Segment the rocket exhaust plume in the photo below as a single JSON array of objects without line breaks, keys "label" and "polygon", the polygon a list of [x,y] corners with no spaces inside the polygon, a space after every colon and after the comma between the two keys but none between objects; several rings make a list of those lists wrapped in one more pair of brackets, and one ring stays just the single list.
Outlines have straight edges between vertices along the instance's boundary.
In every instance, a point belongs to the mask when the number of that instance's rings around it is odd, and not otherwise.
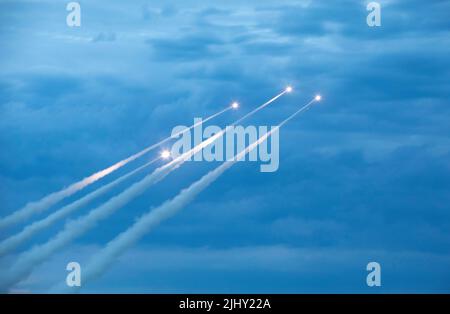
[{"label": "rocket exhaust plume", "polygon": [[[207,139],[188,151],[164,165],[158,168],[138,182],[135,183],[125,190],[107,201],[84,216],[72,221],[61,231],[47,242],[41,245],[36,246],[20,255],[17,260],[8,273],[4,274],[0,274],[0,290],[10,287],[24,278],[29,275],[33,268],[42,262],[57,250],[83,234],[88,230],[96,226],[99,221],[107,217],[136,197],[141,194],[150,186],[158,182],[164,178],[170,173],[182,165],[182,164],[204,148],[212,143],[225,133],[226,129],[224,129]],[[248,117],[277,99],[284,93],[281,93],[243,117]],[[237,121],[242,121],[242,118]]]},{"label": "rocket exhaust plume", "polygon": [[[120,234],[106,245],[104,249],[94,255],[95,256],[87,266],[83,268],[83,283],[96,278],[102,274],[115,260],[122,253],[163,220],[171,217],[188,204],[199,194],[239,160],[263,142],[281,127],[302,112],[310,108],[314,102],[319,100],[313,99],[280,123],[273,129],[262,136],[256,141],[248,146],[231,160],[226,161],[216,168],[205,175],[200,179],[181,191],[178,195],[145,214],[128,229]],[[67,287],[58,285],[55,289],[59,291],[64,290],[68,291]],[[74,289],[70,289],[69,292],[74,292]]]},{"label": "rocket exhaust plume", "polygon": [[[0,229],[19,223],[33,215],[34,213],[38,213],[48,209],[49,208],[65,198],[70,196],[104,177],[108,175],[152,150],[171,140],[173,136],[170,136],[157,143],[152,145],[129,157],[120,161],[109,167],[95,173],[59,191],[49,194],[38,201],[30,202],[20,209],[5,217],[0,219]],[[229,106],[224,109],[196,123],[184,130],[174,135],[177,136],[192,129],[200,124],[208,121],[232,109],[232,106]]]},{"label": "rocket exhaust plume", "polygon": [[96,208],[91,210],[88,214],[70,222],[55,236],[45,243],[34,247],[23,253],[17,258],[17,262],[13,265],[8,273],[0,274],[0,291],[4,290],[16,283],[29,274],[35,266],[41,263],[49,256],[59,249],[63,247],[95,226],[101,220],[106,218],[117,210],[142,193],[150,186],[160,181],[172,171],[180,166],[183,162],[215,140],[215,137],[211,137],[177,158],[153,171],[153,172],[142,179]]},{"label": "rocket exhaust plume", "polygon": [[27,225],[22,231],[0,242],[0,257],[8,253],[30,238],[38,232],[50,226],[57,221],[66,217],[81,207],[87,204],[94,199],[104,194],[119,184],[135,174],[143,170],[162,158],[161,156],[148,162],[143,165],[96,190],[73,202],[65,206],[54,212],[45,218]]}]

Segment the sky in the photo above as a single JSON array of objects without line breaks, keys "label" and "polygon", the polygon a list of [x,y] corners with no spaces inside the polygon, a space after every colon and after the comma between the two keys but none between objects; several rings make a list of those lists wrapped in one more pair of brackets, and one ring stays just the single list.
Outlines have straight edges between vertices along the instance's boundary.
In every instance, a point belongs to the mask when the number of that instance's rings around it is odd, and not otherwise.
[{"label": "sky", "polygon": [[[164,222],[124,253],[102,277],[84,286],[81,292],[136,293],[314,293],[450,293],[450,115],[449,100],[450,62],[450,1],[381,1],[381,27],[367,27],[367,1],[309,1],[305,0],[227,1],[81,1],[81,27],[66,26],[66,1],[0,1],[0,216],[5,216],[27,204],[110,165],[169,135],[174,125],[192,125],[194,117],[205,117],[238,100],[242,109],[228,112],[212,122],[223,127],[292,84],[294,91],[245,122],[254,125],[275,125],[319,92],[324,101],[280,129],[280,168],[274,173],[260,173],[258,162],[239,162],[174,217]],[[45,292],[54,285],[65,281],[67,262],[78,261],[82,267],[107,243],[150,209],[164,202],[219,164],[204,162],[190,162],[37,267],[32,274],[9,292]],[[6,272],[17,260],[18,254],[51,238],[67,221],[62,221],[34,237],[12,254],[0,260],[0,272]],[[31,220],[39,219],[153,158],[151,153],[71,197]],[[367,264],[374,261],[381,265],[382,287],[367,287]],[[129,186],[127,182],[70,217],[79,217]],[[1,240],[21,230],[29,221],[0,233]]]}]

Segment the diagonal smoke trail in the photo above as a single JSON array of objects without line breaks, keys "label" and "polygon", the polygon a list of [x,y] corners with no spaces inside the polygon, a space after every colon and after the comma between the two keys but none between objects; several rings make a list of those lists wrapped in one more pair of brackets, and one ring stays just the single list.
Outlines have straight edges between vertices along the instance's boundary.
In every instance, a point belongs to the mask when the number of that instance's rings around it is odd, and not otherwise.
[{"label": "diagonal smoke trail", "polygon": [[[27,204],[22,208],[7,216],[0,219],[0,230],[11,225],[19,223],[36,213],[42,212],[67,197],[72,195],[78,191],[108,175],[152,150],[171,140],[173,137],[170,136],[157,143],[152,145],[129,157],[120,161],[109,167],[95,173],[59,191],[51,193],[38,201],[31,202]],[[194,124],[188,128],[175,134],[174,137],[190,130],[195,127],[212,119],[232,109],[229,105],[228,107]]]},{"label": "diagonal smoke trail", "polygon": [[[23,253],[18,257],[17,262],[8,273],[0,274],[0,291],[5,290],[29,275],[33,268],[44,261],[45,259],[59,249],[95,226],[100,220],[104,219],[136,197],[144,192],[150,186],[160,181],[171,172],[179,167],[197,153],[215,141],[225,133],[226,129],[222,130],[170,162],[158,168],[154,171],[119,194],[113,197],[100,206],[92,210],[86,215],[77,219],[66,225],[64,229],[46,243],[35,247]],[[270,103],[267,102],[252,111],[252,114],[265,107]],[[274,101],[278,98],[272,98],[270,102]]]},{"label": "diagonal smoke trail", "polygon": [[235,125],[241,122],[245,119],[254,114],[258,111],[264,108],[282,96],[287,93],[289,93],[289,90],[287,89],[275,96],[274,97],[258,107],[254,109],[239,119],[232,124]]},{"label": "diagonal smoke trail", "polygon": [[130,172],[107,184],[71,203],[63,207],[46,217],[27,226],[20,232],[0,242],[0,257],[10,252],[38,232],[50,226],[57,221],[66,217],[81,207],[84,206],[96,198],[104,194],[122,182],[153,164],[157,161],[161,159],[161,156],[150,161]]},{"label": "diagonal smoke trail", "polygon": [[[263,142],[281,127],[300,113],[310,108],[310,107],[317,100],[313,99],[280,123],[280,124],[262,136],[256,141],[248,146],[241,152],[215,169],[211,171],[182,191],[175,197],[156,208],[146,213],[128,229],[109,242],[104,249],[97,253],[93,259],[87,266],[83,268],[82,280],[83,284],[100,276],[116,258],[148,232],[162,221],[172,216],[193,200],[196,196],[206,188],[228,169]],[[59,291],[68,289],[68,287],[59,285],[55,289]],[[73,292],[73,288],[69,291]]]},{"label": "diagonal smoke trail", "polygon": [[44,244],[36,246],[29,250],[23,253],[17,258],[17,262],[12,266],[8,273],[0,274],[0,291],[5,290],[12,285],[18,282],[29,274],[35,266],[41,263],[49,256],[75,239],[83,234],[90,229],[96,226],[99,221],[106,218],[117,210],[142,193],[150,186],[158,182],[175,169],[182,165],[185,161],[190,159],[193,155],[217,139],[218,136],[213,136],[177,158],[153,171],[153,172],[109,200],[95,209],[91,210],[88,214],[70,222],[59,233]]}]

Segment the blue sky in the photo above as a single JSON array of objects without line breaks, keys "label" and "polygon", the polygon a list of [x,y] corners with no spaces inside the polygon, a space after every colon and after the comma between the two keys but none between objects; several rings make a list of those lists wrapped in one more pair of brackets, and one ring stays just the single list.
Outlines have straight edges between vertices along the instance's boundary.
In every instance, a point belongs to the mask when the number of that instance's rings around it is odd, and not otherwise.
[{"label": "blue sky", "polygon": [[[245,110],[250,110],[292,83],[296,91],[255,116],[248,123],[275,125],[319,91],[325,101],[280,131],[280,169],[274,173],[260,173],[257,163],[238,163],[178,215],[165,222],[125,253],[103,277],[84,288],[83,292],[366,292],[450,292],[450,138],[449,116],[450,46],[449,1],[380,1],[382,8],[382,27],[370,29],[366,23],[366,1],[185,1],[81,1],[81,28],[69,28],[66,24],[66,1],[0,1],[0,212],[2,216],[111,164],[166,136],[176,124],[191,125],[194,117],[208,116],[237,99]],[[37,268],[29,278],[15,287],[14,291],[43,292],[66,277],[65,265],[70,261],[87,262],[98,250],[150,208],[164,201],[217,165],[190,162]],[[382,264],[382,288],[367,288],[365,267],[372,260]],[[65,225],[62,221],[23,246],[19,251],[44,242]],[[135,163],[63,202],[68,203],[135,167]],[[126,187],[126,183],[76,214],[80,216]],[[232,111],[214,122],[224,126],[240,116]],[[17,255],[0,260],[0,271],[6,271]],[[20,230],[23,225],[0,234],[2,239]]]}]

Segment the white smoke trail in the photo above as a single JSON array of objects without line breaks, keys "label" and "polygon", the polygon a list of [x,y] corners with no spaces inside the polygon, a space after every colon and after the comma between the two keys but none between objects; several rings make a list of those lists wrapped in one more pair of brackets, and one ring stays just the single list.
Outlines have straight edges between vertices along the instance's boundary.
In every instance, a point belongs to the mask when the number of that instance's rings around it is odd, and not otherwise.
[{"label": "white smoke trail", "polygon": [[[211,171],[182,191],[172,199],[164,203],[155,209],[151,210],[144,215],[128,229],[109,242],[104,249],[94,255],[95,256],[87,266],[83,267],[82,280],[84,286],[87,282],[100,276],[116,258],[162,221],[169,218],[175,214],[190,202],[201,192],[206,188],[228,169],[263,142],[281,127],[300,113],[308,109],[317,100],[312,100],[287,118],[278,125],[262,136],[256,141],[248,146],[241,152],[215,169]],[[57,292],[64,291],[69,291],[73,292],[74,289],[70,289],[66,286],[58,285],[52,290]]]},{"label": "white smoke trail", "polygon": [[287,93],[289,93],[289,90],[287,89],[285,90],[274,97],[258,107],[254,109],[239,119],[233,123],[235,125],[241,122],[245,119],[254,114],[260,110],[267,106],[282,96]]},{"label": "white smoke trail", "polygon": [[206,140],[170,162],[158,168],[138,182],[135,183],[125,190],[98,207],[92,210],[84,216],[72,221],[68,224],[54,237],[44,244],[36,246],[29,250],[23,253],[17,258],[17,262],[12,266],[9,272],[0,274],[0,291],[4,290],[29,275],[33,268],[44,261],[46,258],[90,229],[96,226],[99,221],[107,217],[136,197],[144,192],[150,186],[160,181],[172,171],[180,166],[195,154],[218,138],[218,134]]},{"label": "white smoke trail", "polygon": [[171,140],[172,138],[190,130],[202,123],[204,123],[232,109],[232,107],[230,106],[194,124],[188,128],[181,131],[172,136],[166,138],[157,143],[152,145],[129,157],[120,161],[109,167],[95,173],[59,191],[51,193],[38,201],[30,202],[20,209],[7,216],[0,219],[0,229],[19,223],[36,213],[46,210],[65,198],[70,196],[91,184],[108,175],[129,163],[137,159],[152,150]]},{"label": "white smoke trail", "polygon": [[40,231],[50,226],[54,223],[72,213],[81,207],[84,206],[94,199],[104,194],[125,180],[148,167],[157,161],[161,159],[161,156],[148,162],[132,171],[105,185],[77,200],[63,207],[46,217],[27,226],[20,232],[0,242],[0,257],[8,253]]},{"label": "white smoke trail", "polygon": [[[134,198],[142,193],[150,186],[160,181],[172,171],[181,166],[182,164],[204,148],[214,142],[226,132],[226,128],[196,146],[165,165],[158,168],[150,174],[140,181],[135,183],[127,189],[110,199],[100,206],[92,210],[86,215],[71,222],[61,231],[54,237],[42,245],[37,246],[21,254],[8,273],[0,274],[0,291],[5,290],[29,275],[33,268],[42,262],[57,250],[95,226],[100,220],[104,219],[110,215],[116,210],[122,207]],[[262,109],[279,97],[270,100],[252,111],[252,114],[256,113],[258,108]]]}]

